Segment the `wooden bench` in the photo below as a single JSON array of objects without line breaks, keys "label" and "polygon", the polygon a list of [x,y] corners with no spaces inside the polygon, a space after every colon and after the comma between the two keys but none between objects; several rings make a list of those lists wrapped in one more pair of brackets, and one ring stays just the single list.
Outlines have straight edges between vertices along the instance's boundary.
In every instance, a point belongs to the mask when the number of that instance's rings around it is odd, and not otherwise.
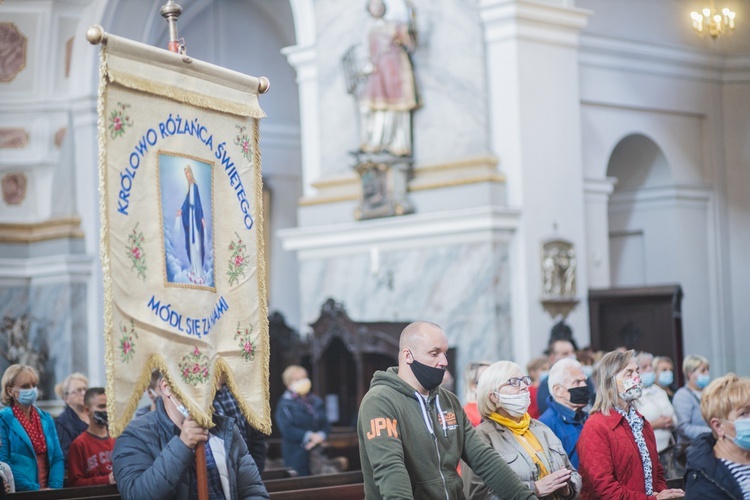
[{"label": "wooden bench", "polygon": [[116,485],[103,485],[101,486],[73,487],[69,488],[46,490],[18,492],[6,495],[7,498],[21,500],[71,500],[94,499],[119,500],[120,495]]},{"label": "wooden bench", "polygon": [[279,479],[264,481],[266,488],[269,493],[275,492],[307,489],[355,484],[364,482],[362,472],[358,471],[352,471],[335,474]]},{"label": "wooden bench", "polygon": [[273,492],[269,492],[271,500],[329,500],[333,499],[340,500],[362,500],[364,497],[364,483],[353,484],[325,487]]},{"label": "wooden bench", "polygon": [[275,480],[288,478],[292,478],[297,476],[297,472],[290,467],[275,467],[271,468],[266,468],[261,475],[261,477],[264,482],[268,480]]}]

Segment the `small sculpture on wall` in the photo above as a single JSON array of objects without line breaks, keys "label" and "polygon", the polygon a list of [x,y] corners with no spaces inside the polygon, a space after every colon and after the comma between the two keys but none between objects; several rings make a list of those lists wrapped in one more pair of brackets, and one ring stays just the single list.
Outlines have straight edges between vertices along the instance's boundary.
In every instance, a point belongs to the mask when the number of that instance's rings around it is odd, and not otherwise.
[{"label": "small sculpture on wall", "polygon": [[554,318],[560,314],[564,318],[578,302],[576,295],[576,272],[577,266],[576,253],[572,242],[560,239],[545,241],[542,246],[541,266],[542,276],[542,304]]}]

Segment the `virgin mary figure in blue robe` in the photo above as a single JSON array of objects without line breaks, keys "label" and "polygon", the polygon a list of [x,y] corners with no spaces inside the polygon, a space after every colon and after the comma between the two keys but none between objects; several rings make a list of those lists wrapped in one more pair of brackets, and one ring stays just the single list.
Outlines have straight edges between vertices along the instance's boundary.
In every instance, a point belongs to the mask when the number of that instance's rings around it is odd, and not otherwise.
[{"label": "virgin mary figure in blue robe", "polygon": [[188,272],[188,277],[191,282],[199,284],[205,283],[203,268],[205,256],[204,239],[205,223],[198,185],[195,181],[191,167],[187,165],[184,170],[188,183],[188,191],[178,216],[181,216],[185,239],[185,246],[190,265]]}]

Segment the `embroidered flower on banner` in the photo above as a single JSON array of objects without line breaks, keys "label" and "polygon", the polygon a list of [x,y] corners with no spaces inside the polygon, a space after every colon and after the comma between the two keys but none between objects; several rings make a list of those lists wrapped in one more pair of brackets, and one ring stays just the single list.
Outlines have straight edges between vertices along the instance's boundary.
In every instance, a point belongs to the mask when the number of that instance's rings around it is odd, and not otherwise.
[{"label": "embroidered flower on banner", "polygon": [[240,130],[234,140],[235,145],[239,145],[242,150],[243,157],[249,162],[252,162],[252,147],[251,140],[249,136],[246,132],[246,127],[237,125],[236,127]]},{"label": "embroidered flower on banner", "polygon": [[128,115],[126,110],[131,106],[129,105],[118,102],[116,108],[110,113],[109,120],[109,127],[108,125],[112,140],[123,135],[128,127],[132,127],[133,123]]},{"label": "embroidered flower on banner", "polygon": [[145,240],[142,232],[137,231],[138,223],[136,223],[135,227],[128,237],[128,246],[126,252],[128,257],[132,263],[131,270],[135,269],[138,273],[138,277],[145,281],[147,268],[143,246]]},{"label": "embroidered flower on banner", "polygon": [[238,321],[237,330],[234,337],[235,341],[239,339],[239,345],[242,350],[241,355],[244,360],[248,362],[253,361],[256,353],[256,344],[250,340],[253,330],[253,326],[251,325],[243,330]]},{"label": "embroidered flower on banner", "polygon": [[192,352],[184,356],[178,364],[180,375],[187,384],[195,386],[207,382],[209,375],[209,368],[208,370],[209,357],[205,354],[201,352],[199,348],[195,346]]},{"label": "embroidered flower on banner", "polygon": [[135,341],[138,337],[138,335],[134,328],[134,324],[132,320],[130,320],[130,328],[128,329],[127,325],[123,326],[120,322],[120,330],[121,334],[120,339],[120,358],[123,363],[129,363],[132,359],[135,353]]},{"label": "embroidered flower on banner", "polygon": [[247,246],[243,242],[239,235],[235,232],[238,241],[230,241],[229,250],[231,253],[228,262],[228,268],[227,275],[229,279],[229,286],[239,281],[239,276],[245,277],[245,271],[249,263],[247,252]]}]

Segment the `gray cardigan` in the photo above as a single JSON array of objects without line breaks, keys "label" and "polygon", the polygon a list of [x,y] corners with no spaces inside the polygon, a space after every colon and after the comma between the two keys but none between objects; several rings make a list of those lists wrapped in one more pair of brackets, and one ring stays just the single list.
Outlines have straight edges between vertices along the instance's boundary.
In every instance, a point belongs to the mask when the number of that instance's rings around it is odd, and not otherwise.
[{"label": "gray cardigan", "polygon": [[[156,410],[131,421],[116,441],[113,454],[113,471],[122,500],[171,499],[185,500],[197,498],[197,494],[189,490],[194,471],[194,452],[179,439],[180,431],[166,414],[162,400],[158,400]],[[215,426],[210,432],[223,440],[226,451],[231,499],[269,499],[268,494],[262,482],[256,466],[232,419],[214,415]]]},{"label": "gray cardigan", "polygon": [[702,433],[711,432],[711,428],[706,423],[702,416],[700,408],[700,397],[697,393],[686,386],[677,390],[673,398],[672,402],[677,420],[677,435],[679,444],[688,444]]},{"label": "gray cardigan", "polygon": [[[531,458],[515,437],[512,432],[494,421],[486,420],[476,428],[477,434],[502,456],[511,468],[528,487],[533,493],[535,489],[534,483],[538,478],[537,468]],[[578,498],[582,484],[581,476],[572,466],[562,444],[555,434],[544,424],[532,418],[529,428],[541,445],[550,463],[552,471],[558,470],[564,467],[572,471],[569,483],[576,493],[574,498]],[[498,496],[494,494],[466,464],[461,463],[464,485],[464,492],[467,498],[474,499],[499,500]]]}]

